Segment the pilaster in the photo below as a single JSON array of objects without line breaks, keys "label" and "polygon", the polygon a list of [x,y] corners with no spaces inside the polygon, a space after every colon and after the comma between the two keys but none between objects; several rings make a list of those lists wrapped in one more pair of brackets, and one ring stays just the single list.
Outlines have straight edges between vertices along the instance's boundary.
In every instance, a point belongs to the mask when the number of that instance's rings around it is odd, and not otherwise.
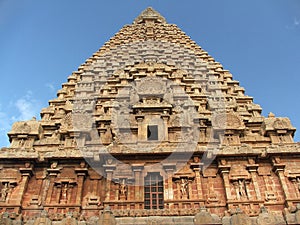
[{"label": "pilaster", "polygon": [[106,174],[106,184],[105,191],[106,189],[105,201],[110,201],[111,199],[110,197],[111,185],[113,173],[116,168],[116,165],[112,164],[107,164],[102,166],[104,167]]},{"label": "pilaster", "polygon": [[197,190],[198,195],[198,199],[203,199],[203,192],[202,187],[201,174],[200,174],[202,170],[203,166],[203,163],[191,163],[191,166],[192,168],[195,173],[195,178]]},{"label": "pilaster", "polygon": [[250,174],[251,178],[253,182],[254,187],[257,199],[258,200],[262,200],[262,197],[260,192],[259,185],[258,181],[257,172],[259,165],[254,163],[251,163],[246,166],[246,167]]},{"label": "pilaster", "polygon": [[173,185],[173,181],[172,176],[176,168],[176,164],[166,164],[162,166],[165,170],[167,175],[167,180],[166,178],[167,183],[167,187],[166,196],[165,195],[167,201],[168,200],[173,200],[174,198]]},{"label": "pilaster", "polygon": [[79,168],[75,168],[75,171],[77,175],[77,187],[76,200],[76,204],[81,204],[82,200],[82,194],[84,182],[85,177],[87,176],[88,170],[89,169],[85,168],[85,163],[81,163],[80,167]]},{"label": "pilaster", "polygon": [[141,173],[144,168],[144,164],[132,164],[132,169],[134,173],[134,178],[135,180],[134,185],[135,183],[134,190],[134,196],[135,200],[142,200],[143,198],[144,191],[143,188],[143,182],[144,184],[142,177],[141,178]]}]

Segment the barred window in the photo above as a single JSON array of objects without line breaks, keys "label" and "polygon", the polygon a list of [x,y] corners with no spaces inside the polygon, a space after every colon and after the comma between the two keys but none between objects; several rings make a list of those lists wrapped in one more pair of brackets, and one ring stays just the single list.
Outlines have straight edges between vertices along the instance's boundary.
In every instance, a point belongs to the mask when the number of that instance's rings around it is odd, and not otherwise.
[{"label": "barred window", "polygon": [[144,196],[144,203],[145,209],[163,209],[163,203],[164,205],[163,198],[163,192],[164,194],[163,187],[163,177],[158,173],[150,173],[145,177]]}]

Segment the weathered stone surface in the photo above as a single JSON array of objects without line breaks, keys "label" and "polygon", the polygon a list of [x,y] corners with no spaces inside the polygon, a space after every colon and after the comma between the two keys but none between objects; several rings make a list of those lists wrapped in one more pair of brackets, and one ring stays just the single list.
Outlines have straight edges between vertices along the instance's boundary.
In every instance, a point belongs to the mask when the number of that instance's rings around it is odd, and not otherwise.
[{"label": "weathered stone surface", "polygon": [[242,225],[240,224],[248,225],[252,225],[252,222],[249,216],[244,213],[239,209],[237,209],[236,213],[232,215],[230,221],[230,225]]},{"label": "weathered stone surface", "polygon": [[284,223],[280,223],[283,221],[279,221],[276,217],[276,216],[271,213],[269,213],[265,207],[262,207],[261,209],[261,213],[259,215],[257,219],[257,224],[262,225],[273,225],[286,224]]},{"label": "weathered stone surface", "polygon": [[100,216],[98,221],[97,224],[98,225],[117,225],[116,220],[109,207],[106,207],[103,212]]},{"label": "weathered stone surface", "polygon": [[297,204],[296,208],[295,217],[295,222],[300,223],[300,204]]},{"label": "weathered stone surface", "polygon": [[41,215],[39,216],[41,217],[36,218],[33,224],[34,225],[38,225],[42,224],[47,225],[51,225],[52,223],[53,222],[49,219],[46,211],[42,211]]},{"label": "weathered stone surface", "polygon": [[195,225],[208,224],[221,224],[221,220],[218,217],[211,215],[204,207],[200,212],[195,215],[194,222]]},{"label": "weathered stone surface", "polygon": [[66,218],[61,221],[61,225],[77,225],[78,223],[77,219],[73,218],[73,217],[72,213],[68,213],[66,217]]},{"label": "weathered stone surface", "polygon": [[9,214],[7,213],[3,213],[0,218],[0,224],[7,225],[12,225],[13,223],[13,221],[9,218]]}]

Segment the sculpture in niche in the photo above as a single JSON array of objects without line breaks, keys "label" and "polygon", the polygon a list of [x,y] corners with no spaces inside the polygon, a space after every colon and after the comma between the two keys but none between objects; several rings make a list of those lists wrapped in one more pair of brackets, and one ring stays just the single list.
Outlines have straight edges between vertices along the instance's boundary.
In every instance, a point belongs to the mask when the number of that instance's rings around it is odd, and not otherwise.
[{"label": "sculpture in niche", "polygon": [[77,146],[77,142],[75,138],[74,138],[72,139],[71,140],[71,146],[76,147]]},{"label": "sculpture in niche", "polygon": [[2,182],[2,186],[3,186],[1,190],[1,195],[0,200],[1,202],[5,202],[7,199],[8,194],[10,190],[9,185],[9,183],[8,182],[4,182],[3,184]]},{"label": "sculpture in niche", "polygon": [[51,169],[57,169],[58,163],[59,162],[54,161],[56,162],[52,162],[51,167]]},{"label": "sculpture in niche", "polygon": [[236,194],[236,198],[239,200],[244,198],[248,198],[248,196],[246,186],[246,181],[243,179],[239,179],[233,182],[233,183],[235,190]]},{"label": "sculpture in niche", "polygon": [[57,202],[63,204],[65,204],[70,203],[73,189],[76,184],[76,182],[70,178],[71,179],[65,180],[59,180],[55,182],[55,186],[57,191]]},{"label": "sculpture in niche", "polygon": [[60,203],[67,203],[68,197],[68,184],[66,183],[64,184],[62,184],[61,194]]},{"label": "sculpture in niche", "polygon": [[19,142],[19,147],[23,148],[24,146],[25,148],[25,140],[24,139],[20,139]]},{"label": "sculpture in niche", "polygon": [[127,186],[125,182],[125,179],[122,179],[122,181],[119,185],[119,187],[120,199],[123,195],[126,199],[127,190]]},{"label": "sculpture in niche", "polygon": [[184,199],[185,197],[185,199],[188,198],[188,179],[184,178],[181,178],[180,189],[182,198]]}]

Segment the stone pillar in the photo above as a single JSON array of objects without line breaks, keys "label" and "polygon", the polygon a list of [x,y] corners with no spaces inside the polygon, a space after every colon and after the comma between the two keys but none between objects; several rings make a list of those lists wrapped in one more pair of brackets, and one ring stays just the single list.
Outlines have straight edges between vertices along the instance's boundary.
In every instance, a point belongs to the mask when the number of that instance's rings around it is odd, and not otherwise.
[{"label": "stone pillar", "polygon": [[168,133],[168,123],[169,115],[163,115],[160,117],[162,117],[164,125],[164,137],[163,141],[167,141],[166,142],[169,140]]},{"label": "stone pillar", "polygon": [[135,178],[134,187],[134,200],[142,200],[143,198],[143,192],[144,194],[143,185],[143,179],[141,177],[141,173],[144,167],[144,164],[132,164],[132,169],[134,173],[134,180]]},{"label": "stone pillar", "polygon": [[109,201],[111,200],[110,197],[111,184],[113,172],[116,168],[116,165],[103,165],[104,168],[106,173],[106,186],[105,188],[106,192],[105,201]]},{"label": "stone pillar", "polygon": [[75,171],[77,175],[77,185],[78,189],[77,187],[76,200],[76,204],[81,204],[82,200],[82,195],[84,180],[87,174],[88,170],[88,169],[84,167],[85,165],[85,163],[82,163],[79,168],[75,168]]},{"label": "stone pillar", "polygon": [[176,164],[165,164],[164,166],[163,164],[163,168],[165,169],[167,176],[167,180],[166,178],[167,184],[167,191],[165,192],[166,194],[165,199],[169,200],[173,200],[174,199],[173,186],[173,182],[172,177],[173,173],[176,168]]},{"label": "stone pillar", "polygon": [[230,166],[228,165],[219,165],[219,171],[223,179],[226,195],[226,199],[228,200],[232,200],[230,184],[229,178]]},{"label": "stone pillar", "polygon": [[[259,166],[258,164],[250,164],[246,166],[251,176],[253,183],[257,199],[260,200],[262,200],[262,198],[259,188],[258,180],[257,175],[257,170]],[[249,195],[248,197],[250,197]]]},{"label": "stone pillar", "polygon": [[191,163],[191,166],[193,170],[195,173],[195,178],[197,190],[198,195],[198,199],[203,199],[203,195],[202,184],[201,177],[200,173],[202,170],[203,163]]}]

